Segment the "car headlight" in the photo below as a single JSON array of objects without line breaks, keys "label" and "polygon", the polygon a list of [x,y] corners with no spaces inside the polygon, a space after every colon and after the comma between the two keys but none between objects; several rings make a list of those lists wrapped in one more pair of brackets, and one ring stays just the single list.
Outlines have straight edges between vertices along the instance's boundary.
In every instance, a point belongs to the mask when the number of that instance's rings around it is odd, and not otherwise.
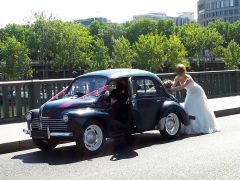
[{"label": "car headlight", "polygon": [[33,120],[32,119],[32,113],[30,112],[28,112],[26,116],[26,120],[29,121]]},{"label": "car headlight", "polygon": [[66,114],[64,115],[63,116],[63,121],[66,123],[68,123],[69,119],[68,115]]}]

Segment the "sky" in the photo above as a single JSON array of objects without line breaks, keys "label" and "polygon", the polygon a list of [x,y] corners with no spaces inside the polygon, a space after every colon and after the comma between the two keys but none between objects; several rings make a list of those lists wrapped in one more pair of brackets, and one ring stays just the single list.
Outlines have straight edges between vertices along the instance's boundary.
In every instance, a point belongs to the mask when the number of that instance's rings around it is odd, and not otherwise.
[{"label": "sky", "polygon": [[51,14],[55,17],[62,20],[66,20],[70,21],[80,19],[92,17],[105,17],[109,19],[113,22],[124,22],[132,19],[133,15],[144,14],[154,12],[164,12],[171,16],[177,16],[178,13],[185,12],[194,12],[196,19],[197,0],[0,0],[0,27],[3,27],[7,24],[12,23],[23,24],[27,22],[32,17],[34,12],[41,12],[43,11],[47,14]]}]

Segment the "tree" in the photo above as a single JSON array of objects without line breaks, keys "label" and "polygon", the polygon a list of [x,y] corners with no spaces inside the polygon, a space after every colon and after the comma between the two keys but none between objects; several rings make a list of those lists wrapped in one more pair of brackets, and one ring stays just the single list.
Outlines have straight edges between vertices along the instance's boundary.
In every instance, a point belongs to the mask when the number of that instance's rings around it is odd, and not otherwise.
[{"label": "tree", "polygon": [[238,69],[240,66],[240,58],[239,60],[240,54],[240,48],[239,44],[238,44],[233,40],[227,45],[229,46],[225,49],[224,54],[224,62],[227,68],[230,69]]},{"label": "tree", "polygon": [[5,41],[4,41],[0,47],[0,69],[4,75],[7,81],[8,80],[14,80],[23,79],[25,75],[27,77],[32,77],[32,74],[31,61],[28,55],[28,49],[22,44],[18,41],[17,41],[15,37],[10,37]]},{"label": "tree", "polygon": [[43,78],[47,78],[48,76],[48,67],[50,66],[50,62],[53,61],[54,58],[57,51],[56,51],[58,43],[58,39],[57,36],[61,36],[61,32],[59,31],[59,27],[60,21],[56,20],[52,17],[51,16],[47,16],[43,13],[37,14],[37,13],[34,15],[35,19],[33,23],[28,25],[31,27],[27,41],[28,46],[30,50],[30,55],[32,60],[34,61],[38,60],[39,62],[43,64],[44,69],[43,74]]},{"label": "tree", "polygon": [[229,43],[232,39],[233,40],[237,43],[240,44],[240,33],[239,35],[240,29],[240,21],[236,21],[235,23],[229,25]]},{"label": "tree", "polygon": [[90,34],[98,38],[102,38],[105,32],[107,25],[106,23],[99,21],[93,21],[89,26],[89,30]]},{"label": "tree", "polygon": [[188,56],[189,58],[196,57],[199,61],[204,59],[208,57],[209,58],[214,59],[217,54],[219,54],[223,43],[223,39],[221,35],[214,29],[212,29],[206,28],[198,24],[194,23],[190,23],[183,25],[179,30],[178,35],[186,48],[188,52]]},{"label": "tree", "polygon": [[74,69],[78,69],[80,68],[86,70],[90,67],[91,67],[93,53],[92,55],[92,44],[93,38],[90,34],[88,30],[82,25],[77,23],[71,22],[61,22],[58,27],[58,31],[60,31],[59,37],[57,42],[56,51],[53,61],[53,66],[56,71],[59,71],[63,69],[68,69],[71,73]]},{"label": "tree", "polygon": [[172,34],[173,35],[175,27],[174,22],[173,24],[173,20],[165,19],[159,19],[157,22],[157,28],[158,34],[160,34],[164,35],[169,38]]},{"label": "tree", "polygon": [[229,29],[230,23],[227,21],[225,21],[221,19],[218,19],[214,21],[210,21],[208,25],[208,28],[214,31],[214,30],[218,32],[223,38],[224,40],[224,44],[223,42],[224,47],[228,47],[227,46],[230,41],[230,33]]},{"label": "tree", "polygon": [[142,19],[138,20],[132,21],[129,23],[127,23],[125,29],[126,27],[125,37],[132,43],[136,42],[139,36],[142,35],[146,35],[152,33],[156,34],[157,32],[156,23],[153,21],[149,19]]},{"label": "tree", "polygon": [[166,37],[161,35],[147,34],[149,35],[140,35],[135,45],[134,51],[136,55],[135,55],[137,66],[138,68],[148,70],[153,72],[157,72],[161,71],[164,65],[166,58],[164,49],[166,41],[167,41]]},{"label": "tree", "polygon": [[207,49],[208,53],[208,58],[211,60],[215,60],[216,57],[218,57],[222,56],[223,51],[223,47],[224,41],[223,36],[220,34],[214,29],[215,30],[207,28],[206,28],[204,32],[204,43],[202,49],[206,51]]},{"label": "tree", "polygon": [[104,44],[103,40],[101,39],[96,39],[95,41],[94,39],[93,46],[93,55],[92,60],[93,62],[91,63],[91,67],[90,67],[92,71],[96,70],[100,70],[107,69],[109,66],[109,62],[110,58],[108,54],[108,49]]},{"label": "tree", "polygon": [[90,24],[89,29],[90,33],[95,37],[103,40],[104,41],[104,45],[108,47],[108,51],[110,56],[112,55],[113,50],[114,40],[119,38],[120,37],[124,34],[124,26],[120,24],[112,23],[110,24],[98,21],[94,21]]},{"label": "tree", "polygon": [[182,63],[186,65],[187,66],[189,66],[189,63],[185,58],[187,54],[186,48],[184,46],[181,41],[176,35],[172,35],[167,41],[165,44],[165,52],[166,60],[165,65],[169,66],[172,70],[174,70],[177,64]]},{"label": "tree", "polygon": [[115,68],[130,68],[132,67],[133,57],[133,53],[132,48],[130,43],[126,38],[122,37],[116,40],[115,39],[114,46],[114,50],[113,55],[112,66]]},{"label": "tree", "polygon": [[5,39],[9,37],[15,37],[17,40],[18,41],[25,44],[30,31],[30,26],[26,25],[9,24],[2,30],[5,32]]}]

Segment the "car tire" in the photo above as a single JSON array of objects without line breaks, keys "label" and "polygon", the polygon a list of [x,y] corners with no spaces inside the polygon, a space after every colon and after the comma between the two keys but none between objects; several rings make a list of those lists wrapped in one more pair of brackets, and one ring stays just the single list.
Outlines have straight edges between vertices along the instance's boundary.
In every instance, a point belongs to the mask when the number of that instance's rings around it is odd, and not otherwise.
[{"label": "car tire", "polygon": [[177,114],[179,113],[173,112],[169,112],[161,118],[161,119],[159,123],[159,129],[162,136],[167,139],[174,139],[178,137],[179,137],[181,129],[182,124],[181,123],[181,117]]},{"label": "car tire", "polygon": [[79,138],[76,141],[76,145],[78,152],[80,152],[82,154],[94,155],[99,153],[104,147],[106,140],[106,136],[105,129],[102,124],[96,121],[89,121],[91,122],[87,122],[82,129],[79,134]]},{"label": "car tire", "polygon": [[35,139],[33,138],[32,140],[34,144],[35,144],[37,148],[41,149],[43,151],[49,151],[54,149],[59,143],[59,141],[57,140],[39,139]]}]

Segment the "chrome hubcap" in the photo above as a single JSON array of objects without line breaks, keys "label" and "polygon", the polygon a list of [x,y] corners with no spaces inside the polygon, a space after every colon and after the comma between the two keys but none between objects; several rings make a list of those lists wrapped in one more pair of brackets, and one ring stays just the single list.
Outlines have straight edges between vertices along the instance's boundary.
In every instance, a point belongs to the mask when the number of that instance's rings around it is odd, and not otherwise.
[{"label": "chrome hubcap", "polygon": [[87,127],[84,133],[84,143],[86,148],[91,151],[96,151],[101,145],[103,141],[103,134],[101,128],[97,125],[91,125]]},{"label": "chrome hubcap", "polygon": [[180,125],[179,119],[177,115],[173,113],[170,113],[167,117],[165,123],[165,128],[168,134],[172,136],[176,135],[177,131],[178,132]]}]

